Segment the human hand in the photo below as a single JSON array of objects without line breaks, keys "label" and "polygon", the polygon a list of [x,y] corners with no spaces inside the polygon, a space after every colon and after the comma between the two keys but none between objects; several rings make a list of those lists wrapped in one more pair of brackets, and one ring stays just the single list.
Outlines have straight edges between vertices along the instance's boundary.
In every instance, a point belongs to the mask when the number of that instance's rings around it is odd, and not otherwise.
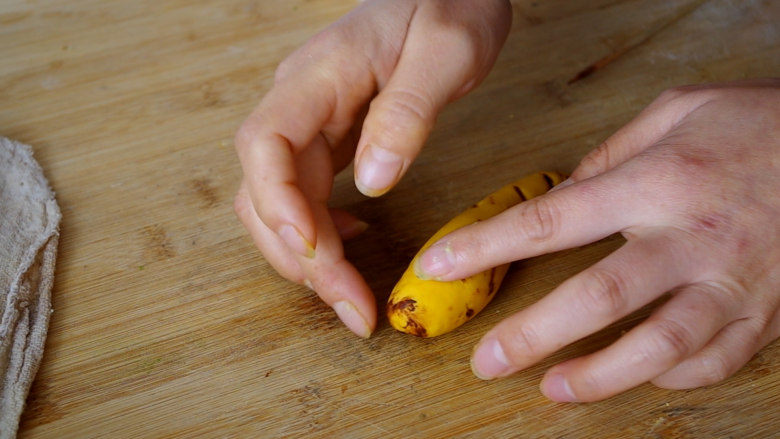
[{"label": "human hand", "polygon": [[506,376],[528,367],[563,347],[602,328],[670,291],[672,296],[641,323],[603,350],[553,366],[540,384],[544,395],[556,401],[598,401],[648,381],[661,387],[675,389],[703,386],[721,381],[741,368],[757,351],[780,336],[780,107],[780,79],[772,79],[688,87],[668,90],[629,123],[583,159],[568,181],[544,196],[527,201],[490,220],[465,227],[442,239],[423,255],[418,271],[443,280],[455,280],[503,263],[594,242],[618,231],[627,239],[621,248],[562,284],[538,302],[500,322],[483,337],[472,356],[472,367],[476,375],[486,379]]},{"label": "human hand", "polygon": [[235,145],[245,175],[235,200],[235,211],[270,264],[285,278],[310,286],[335,311],[348,328],[361,337],[369,337],[376,324],[376,301],[361,274],[345,259],[341,240],[359,233],[365,225],[347,212],[327,209],[334,176],[356,156],[355,177],[358,189],[368,196],[379,196],[391,188],[404,174],[420,150],[443,106],[474,88],[489,72],[507,35],[511,20],[511,7],[508,0],[368,0],[285,59],[277,69],[274,84],[236,134]]}]

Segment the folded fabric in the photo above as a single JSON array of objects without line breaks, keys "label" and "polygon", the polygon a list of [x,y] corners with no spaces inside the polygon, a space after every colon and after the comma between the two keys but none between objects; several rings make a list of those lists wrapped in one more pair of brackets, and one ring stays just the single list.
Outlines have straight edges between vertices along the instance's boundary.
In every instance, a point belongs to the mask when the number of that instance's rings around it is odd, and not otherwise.
[{"label": "folded fabric", "polygon": [[42,358],[51,309],[51,293],[59,234],[60,210],[48,183],[29,146],[0,136],[0,438],[15,438],[26,398]]}]

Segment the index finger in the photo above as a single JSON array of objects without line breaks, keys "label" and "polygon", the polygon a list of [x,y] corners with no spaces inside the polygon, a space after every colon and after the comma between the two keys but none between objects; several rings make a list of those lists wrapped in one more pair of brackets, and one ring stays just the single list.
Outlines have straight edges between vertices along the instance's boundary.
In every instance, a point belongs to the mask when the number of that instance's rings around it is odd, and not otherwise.
[{"label": "index finger", "polygon": [[[310,255],[316,243],[316,233],[309,204],[299,186],[294,156],[311,143],[330,112],[327,96],[312,100],[308,111],[300,111],[296,118],[287,113],[297,105],[280,105],[285,96],[292,92],[285,87],[272,89],[241,127],[236,135],[235,143],[253,205],[258,216],[268,228],[278,234],[292,250],[301,255]],[[314,92],[315,97],[320,94],[306,87],[294,92],[287,100],[295,102]],[[276,108],[281,108],[281,113],[277,112]]]},{"label": "index finger", "polygon": [[[264,224],[280,236],[291,249],[298,254],[311,257],[316,245],[317,235],[308,197],[323,201],[329,197],[330,185],[320,185],[311,193],[302,191],[296,169],[296,157],[316,141],[338,143],[352,125],[363,104],[359,95],[369,96],[372,92],[372,78],[358,68],[342,75],[333,74],[335,67],[331,61],[322,61],[279,79],[243,124],[236,135],[235,144],[255,211]],[[322,172],[332,174],[333,170],[328,163],[322,163]]]},{"label": "index finger", "polygon": [[606,174],[599,177],[579,182],[521,203],[492,218],[466,226],[451,233],[433,245],[420,257],[417,269],[420,274],[439,280],[446,281],[461,279],[509,262],[582,245],[596,241],[624,229],[632,223],[630,216],[637,212],[634,208],[612,209],[608,213],[600,206],[611,205],[629,206],[634,201],[625,195],[630,191],[614,191],[609,188],[615,184],[613,175]]}]

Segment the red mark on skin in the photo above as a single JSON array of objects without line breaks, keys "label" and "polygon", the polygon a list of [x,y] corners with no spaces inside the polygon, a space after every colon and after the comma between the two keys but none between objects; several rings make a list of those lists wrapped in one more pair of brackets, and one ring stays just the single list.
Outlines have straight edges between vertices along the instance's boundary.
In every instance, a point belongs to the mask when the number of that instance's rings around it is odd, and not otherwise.
[{"label": "red mark on skin", "polygon": [[717,226],[717,224],[712,220],[708,218],[704,218],[699,221],[699,228],[701,228],[707,230],[714,230]]},{"label": "red mark on skin", "polygon": [[723,233],[724,226],[729,222],[725,216],[716,214],[707,214],[695,218],[693,227],[694,231],[703,232],[710,232],[721,231],[718,233]]}]

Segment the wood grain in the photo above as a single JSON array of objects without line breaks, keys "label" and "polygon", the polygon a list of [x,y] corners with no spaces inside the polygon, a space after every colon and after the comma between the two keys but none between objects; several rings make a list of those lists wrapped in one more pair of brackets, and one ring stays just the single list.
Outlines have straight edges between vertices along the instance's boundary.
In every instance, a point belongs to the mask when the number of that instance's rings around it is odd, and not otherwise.
[{"label": "wood grain", "polygon": [[[534,301],[622,244],[619,238],[514,264],[497,299],[476,320],[443,337],[424,341],[395,332],[383,320],[371,340],[357,340],[311,292],[282,280],[259,255],[232,212],[232,198],[242,175],[232,147],[232,134],[271,84],[275,66],[291,51],[354,6],[354,2],[331,0],[196,1],[4,0],[0,5],[0,134],[31,144],[57,193],[64,217],[53,301],[54,310],[44,361],[31,393],[21,427],[21,438],[348,437],[423,437],[638,438],[770,437],[778,432],[780,345],[776,342],[760,352],[737,375],[716,386],[688,391],[666,391],[647,384],[601,403],[562,406],[543,399],[537,388],[542,374],[552,364],[605,346],[649,313],[645,309],[510,379],[486,382],[473,378],[467,363],[472,347],[493,324]],[[380,199],[365,199],[353,187],[350,168],[337,179],[332,203],[356,213],[372,225],[368,232],[348,245],[347,251],[383,302],[405,265],[425,239],[451,216],[513,178],[542,169],[571,171],[579,159],[670,85],[775,75],[780,71],[780,3],[770,0],[597,0],[515,1],[513,30],[493,72],[476,91],[445,109],[426,148],[399,187]]]}]

